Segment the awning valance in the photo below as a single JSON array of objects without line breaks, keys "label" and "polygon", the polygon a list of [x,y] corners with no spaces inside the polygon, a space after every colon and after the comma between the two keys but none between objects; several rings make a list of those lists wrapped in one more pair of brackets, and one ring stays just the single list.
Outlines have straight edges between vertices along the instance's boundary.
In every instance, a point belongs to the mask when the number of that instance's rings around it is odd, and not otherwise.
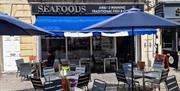
[{"label": "awning valance", "polygon": [[[105,31],[97,30],[99,31],[87,30],[83,30],[84,28],[89,26],[107,19],[113,16],[37,16],[36,19],[35,25],[44,29],[51,32],[55,33],[56,36],[69,37],[84,37],[97,36],[102,35],[100,36],[114,37],[123,36],[127,36],[131,35],[131,29],[124,29],[128,31],[125,31],[122,32],[114,30],[110,31]],[[135,29],[135,33],[136,35],[151,34],[155,34],[156,32],[156,30],[154,29],[145,29],[148,31],[145,31],[141,32],[142,29]]]}]

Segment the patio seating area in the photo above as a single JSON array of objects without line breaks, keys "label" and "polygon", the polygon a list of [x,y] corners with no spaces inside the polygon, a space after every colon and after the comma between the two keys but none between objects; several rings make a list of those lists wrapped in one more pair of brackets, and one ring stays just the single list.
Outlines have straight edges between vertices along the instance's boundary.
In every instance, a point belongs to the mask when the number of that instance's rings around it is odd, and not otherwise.
[{"label": "patio seating area", "polygon": [[[34,91],[33,85],[32,84],[30,80],[24,80],[22,81],[20,77],[16,77],[16,73],[1,73],[0,76],[0,90],[7,91]],[[91,76],[91,80],[88,85],[88,89],[92,90],[93,84],[94,79],[99,79],[103,81],[105,81],[106,85],[106,91],[123,91],[127,91],[128,87],[126,84],[124,88],[124,83],[120,82],[119,85],[119,89],[117,90],[118,80],[117,81],[115,73],[92,73]],[[177,83],[180,87],[180,71],[178,71],[172,68],[170,68],[169,72],[169,76],[174,75],[175,75],[177,80]],[[161,83],[160,86],[161,91],[166,91],[165,84],[166,83]],[[140,83],[142,87],[142,79],[138,79],[138,80]]]},{"label": "patio seating area", "polygon": [[[30,63],[32,62],[25,62],[22,60],[16,60],[17,67],[18,71],[13,73],[2,73],[0,78],[0,82],[6,84],[0,84],[1,89],[8,89],[6,90],[16,89],[20,91],[25,91],[27,90],[32,91],[36,89],[42,89],[46,91],[46,90],[53,89],[65,89],[65,86],[66,87],[70,89],[74,89],[71,91],[87,91],[89,90],[96,91],[96,89],[100,89],[103,91],[131,91],[132,87],[132,83],[133,85],[133,89],[136,91],[154,91],[152,90],[164,91],[168,90],[169,91],[168,89],[172,89],[171,82],[176,85],[175,88],[179,90],[180,82],[180,74],[179,76],[180,71],[177,70],[169,67],[165,68],[166,63],[164,63],[165,61],[160,59],[162,59],[163,58],[158,58],[154,60],[154,64],[150,68],[147,64],[145,67],[145,62],[141,61],[136,62],[138,63],[133,63],[133,81],[132,78],[132,63],[122,63],[116,64],[116,60],[115,56],[114,58],[104,58],[109,60],[103,60],[101,61],[105,63],[100,65],[100,64],[96,65],[92,63],[94,58],[83,59],[87,61],[84,61],[81,59],[80,63],[79,61],[74,61],[61,59],[60,62],[57,58],[54,63],[54,66],[48,67],[44,66],[43,62]],[[111,60],[114,61],[115,65],[111,65]],[[103,67],[96,68],[96,66],[100,66],[99,65]],[[6,87],[10,85],[10,89]],[[18,85],[23,85],[21,86],[16,86]],[[105,71],[106,69],[107,67],[107,71]],[[172,75],[174,75],[173,77],[172,79]],[[97,71],[100,70],[101,72]]]}]

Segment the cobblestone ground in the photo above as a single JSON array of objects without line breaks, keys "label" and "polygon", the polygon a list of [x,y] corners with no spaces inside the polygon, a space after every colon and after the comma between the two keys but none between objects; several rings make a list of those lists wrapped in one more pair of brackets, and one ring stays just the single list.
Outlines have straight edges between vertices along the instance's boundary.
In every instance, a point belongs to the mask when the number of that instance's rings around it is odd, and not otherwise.
[{"label": "cobblestone ground", "polygon": [[[34,90],[30,81],[21,81],[21,78],[20,77],[16,77],[16,74],[14,73],[2,73],[4,74],[0,74],[0,91],[34,91]],[[93,82],[91,82],[95,79],[100,79],[106,81],[108,85],[107,84],[107,88],[106,91],[117,91],[117,83],[118,83],[116,78],[115,73],[105,73],[97,74],[99,73],[94,73],[90,76],[92,76],[92,80],[89,85],[90,90],[91,89]],[[171,68],[170,71],[169,75],[176,75],[176,77],[179,83],[179,87],[180,85],[180,71],[177,71]],[[127,88],[126,90],[123,88],[123,84],[119,83],[121,84],[118,90],[118,91],[127,91]],[[165,88],[164,84],[161,84],[161,91],[166,91]],[[142,79],[139,79],[140,82],[142,82]]]}]

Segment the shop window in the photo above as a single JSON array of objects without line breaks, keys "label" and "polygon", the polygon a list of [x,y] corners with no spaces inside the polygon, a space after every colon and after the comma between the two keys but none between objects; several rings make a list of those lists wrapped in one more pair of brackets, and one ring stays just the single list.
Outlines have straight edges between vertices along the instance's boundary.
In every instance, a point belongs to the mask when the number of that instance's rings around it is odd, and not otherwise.
[{"label": "shop window", "polygon": [[68,38],[67,42],[68,44],[68,58],[71,59],[87,58],[91,57],[90,56],[90,38],[89,37],[87,38]]},{"label": "shop window", "polygon": [[110,56],[108,55],[112,56],[114,55],[113,52],[114,54],[113,45],[113,38],[105,37],[94,37],[93,40],[93,52],[94,56],[102,57],[105,56]]},{"label": "shop window", "polygon": [[167,30],[163,30],[162,35],[163,45],[162,46],[164,50],[173,50],[173,31],[170,30],[172,29],[165,29]]},{"label": "shop window", "polygon": [[57,59],[62,58],[62,59],[65,58],[65,39],[63,38],[56,38],[58,39],[52,38],[49,39],[45,38],[47,39],[42,39],[42,57],[43,61],[45,59],[47,59],[47,54],[48,50],[53,50],[55,52],[55,56]]}]

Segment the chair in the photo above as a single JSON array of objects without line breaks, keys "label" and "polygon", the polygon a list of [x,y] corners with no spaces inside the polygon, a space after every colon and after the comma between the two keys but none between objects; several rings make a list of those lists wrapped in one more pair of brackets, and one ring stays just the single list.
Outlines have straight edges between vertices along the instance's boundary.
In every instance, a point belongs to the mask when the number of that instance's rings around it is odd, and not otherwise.
[{"label": "chair", "polygon": [[156,60],[153,65],[153,69],[154,69],[158,71],[162,71],[160,70],[164,69],[164,64],[162,60],[160,59],[156,59]]},{"label": "chair", "polygon": [[43,84],[42,83],[40,78],[31,78],[31,81],[33,86],[35,90],[36,91],[36,89],[40,89],[43,90],[44,88]]},{"label": "chair", "polygon": [[88,85],[90,78],[90,73],[86,74],[81,75],[83,74],[79,75],[77,86],[78,87],[83,88],[81,87],[86,87],[85,89],[85,91],[87,87],[87,91],[88,89]]},{"label": "chair", "polygon": [[106,82],[98,79],[95,79],[93,84],[92,91],[105,91],[106,89]]},{"label": "chair", "polygon": [[164,67],[164,68],[168,69],[169,67],[168,59],[166,55],[164,54],[156,54],[155,58],[154,63],[157,61],[161,61],[163,63]]},{"label": "chair", "polygon": [[47,83],[45,82],[44,84],[42,83],[40,78],[31,78],[31,81],[33,86],[35,90],[36,91],[36,89],[42,90],[45,91],[51,91],[60,90],[61,91],[62,89],[61,81],[59,80],[52,81],[51,83]]},{"label": "chair", "polygon": [[22,59],[17,59],[16,61],[15,59],[17,68],[16,76],[16,78],[19,72],[20,74],[20,63],[24,63],[24,60]]},{"label": "chair", "polygon": [[132,65],[131,67],[132,64],[130,63],[124,63],[123,65],[122,63],[122,68],[125,73],[132,71],[131,70]]},{"label": "chair", "polygon": [[55,73],[55,69],[52,67],[45,67],[47,68],[43,68],[43,74],[46,82],[50,82],[50,81],[59,79],[58,75],[59,77],[59,74]]},{"label": "chair", "polygon": [[28,79],[31,74],[31,68],[32,70],[31,65],[30,63],[21,63],[19,64],[20,66],[20,71],[21,81],[23,77]]},{"label": "chair", "polygon": [[[127,79],[124,71],[122,70],[118,70],[116,73],[116,77],[118,81],[118,89],[119,87],[119,82],[124,82],[122,83],[128,84],[128,88],[129,90],[132,84],[132,79],[131,78]],[[134,80],[133,82],[135,83],[133,83],[136,87],[136,84],[138,84],[138,88],[139,90],[138,91],[140,90],[140,86],[139,82]]]},{"label": "chair", "polygon": [[167,90],[168,91],[180,91],[180,90],[177,83],[176,77],[173,75],[172,76],[168,76],[166,80],[165,81],[166,86]]},{"label": "chair", "polygon": [[151,83],[151,87],[154,89],[156,89],[157,86],[159,90],[160,91],[160,83],[165,82],[166,78],[167,80],[169,70],[167,69],[161,71],[161,75],[160,78],[156,78],[152,79],[152,78],[149,80],[145,81],[145,83],[148,83],[146,82]]}]

